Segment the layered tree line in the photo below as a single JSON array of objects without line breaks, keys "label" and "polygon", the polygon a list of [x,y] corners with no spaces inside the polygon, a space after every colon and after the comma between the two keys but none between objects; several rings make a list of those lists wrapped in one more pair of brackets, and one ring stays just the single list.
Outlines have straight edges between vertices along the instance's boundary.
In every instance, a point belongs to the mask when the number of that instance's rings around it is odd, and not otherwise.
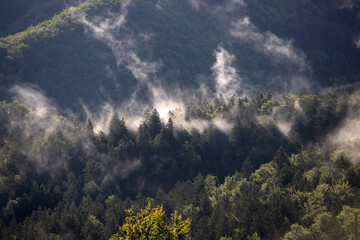
[{"label": "layered tree line", "polygon": [[85,110],[64,116],[54,111],[37,111],[17,101],[0,103],[0,239],[108,239],[116,234],[128,215],[125,210],[131,209],[130,214],[145,212],[150,201],[154,206],[162,205],[165,212],[162,220],[169,223],[177,218],[176,211],[185,219],[191,219],[191,229],[184,239],[359,239],[359,193],[360,167],[357,149],[359,145],[358,120],[360,105],[360,84],[353,84],[333,88],[318,94],[289,94],[276,99],[269,93],[256,95],[251,99],[235,97],[226,100],[221,96],[210,100],[194,96],[183,111],[185,120],[180,119],[179,110],[170,111],[166,120],[160,118],[156,109],[146,109],[137,128],[130,128],[124,119],[115,113],[112,117],[107,131],[94,132],[94,121]]}]

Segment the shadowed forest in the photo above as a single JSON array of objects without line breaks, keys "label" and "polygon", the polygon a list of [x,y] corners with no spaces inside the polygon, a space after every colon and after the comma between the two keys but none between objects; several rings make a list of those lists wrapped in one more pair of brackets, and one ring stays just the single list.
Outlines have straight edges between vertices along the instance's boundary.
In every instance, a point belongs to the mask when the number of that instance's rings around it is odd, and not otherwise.
[{"label": "shadowed forest", "polygon": [[148,211],[148,206],[161,206],[153,214],[165,213],[162,219],[167,223],[179,221],[179,215],[191,220],[190,231],[180,239],[335,239],[360,239],[360,60],[360,3],[356,1],[269,0],[265,2],[256,0],[53,0],[2,0],[0,12],[0,239],[8,240],[19,239],[110,239],[126,221],[130,209],[135,213]]},{"label": "shadowed forest", "polygon": [[[360,212],[358,198],[360,171],[358,148],[359,140],[359,115],[360,93],[358,84],[333,88],[317,95],[304,94],[296,95],[290,94],[276,100],[269,93],[256,95],[252,100],[234,97],[227,102],[220,98],[210,99],[200,99],[194,96],[185,110],[188,127],[180,126],[176,113],[169,112],[169,119],[165,122],[161,119],[156,109],[146,109],[137,129],[129,128],[124,120],[115,113],[110,120],[108,132],[96,132],[85,110],[66,118],[57,113],[35,111],[17,101],[1,103],[0,113],[1,127],[1,207],[2,211],[1,228],[2,239],[10,239],[14,236],[21,239],[68,239],[106,239],[114,233],[126,216],[125,210],[131,208],[138,210],[144,207],[148,201],[164,206],[167,213],[176,210],[192,221],[189,237],[196,239],[247,239],[289,239],[292,235],[299,239],[334,239],[358,237],[357,217]],[[216,127],[218,119],[224,122],[231,127],[223,129]]]}]

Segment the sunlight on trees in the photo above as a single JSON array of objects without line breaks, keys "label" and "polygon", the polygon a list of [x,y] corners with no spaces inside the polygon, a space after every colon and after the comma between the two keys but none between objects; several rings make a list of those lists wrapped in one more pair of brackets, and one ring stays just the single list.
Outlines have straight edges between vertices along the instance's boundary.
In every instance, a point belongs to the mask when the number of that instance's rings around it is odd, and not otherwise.
[{"label": "sunlight on trees", "polygon": [[109,240],[121,240],[125,239],[129,240],[134,239],[161,239],[174,240],[181,239],[184,235],[190,231],[190,219],[182,220],[182,217],[175,211],[172,225],[168,225],[164,222],[163,217],[164,213],[163,206],[158,206],[155,208],[151,209],[151,203],[149,202],[147,206],[143,209],[137,214],[135,216],[132,210],[128,210],[126,211],[130,216],[125,219],[125,223],[119,229],[120,234],[114,234]]}]

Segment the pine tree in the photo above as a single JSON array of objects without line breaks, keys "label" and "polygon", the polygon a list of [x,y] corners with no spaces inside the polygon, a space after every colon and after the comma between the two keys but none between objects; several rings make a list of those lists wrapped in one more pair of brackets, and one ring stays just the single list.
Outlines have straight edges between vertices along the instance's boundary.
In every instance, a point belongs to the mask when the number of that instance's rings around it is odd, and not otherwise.
[{"label": "pine tree", "polygon": [[122,119],[120,119],[117,113],[115,113],[112,118],[110,124],[108,139],[109,139],[109,144],[114,147],[118,145],[118,142],[122,139],[127,139],[128,137],[128,132],[125,123],[126,122]]},{"label": "pine tree", "polygon": [[159,114],[157,110],[155,108],[150,116],[147,123],[150,135],[153,140],[159,132],[160,133],[162,126]]}]

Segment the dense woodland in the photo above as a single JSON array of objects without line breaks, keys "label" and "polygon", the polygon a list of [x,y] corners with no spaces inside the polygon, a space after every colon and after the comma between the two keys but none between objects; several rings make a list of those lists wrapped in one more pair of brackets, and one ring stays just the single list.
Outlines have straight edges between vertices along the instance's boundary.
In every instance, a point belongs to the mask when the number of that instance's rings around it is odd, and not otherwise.
[{"label": "dense woodland", "polygon": [[[178,230],[183,239],[296,239],[300,240],[327,239],[360,239],[360,82],[360,3],[355,0],[52,0],[2,0],[0,10],[0,240],[27,239],[121,239],[121,232],[142,216],[144,221],[154,221],[172,237]],[[158,102],[175,104],[166,105],[167,117],[162,115],[164,109],[155,109]]]},{"label": "dense woodland", "polygon": [[[186,108],[187,121],[203,120],[209,124],[201,131],[194,126],[185,129],[178,126],[176,115],[170,113],[167,121],[160,119],[156,109],[146,109],[139,127],[134,130],[128,128],[125,121],[116,114],[112,118],[108,132],[94,133],[91,120],[84,110],[66,118],[54,112],[39,113],[18,102],[2,102],[0,110],[1,130],[1,239],[106,239],[115,233],[126,217],[125,209],[141,210],[149,201],[164,206],[166,213],[177,211],[192,221],[191,230],[187,238],[196,239],[355,239],[359,238],[358,221],[360,210],[358,201],[360,173],[359,156],[355,152],[359,143],[358,122],[360,98],[360,84],[354,84],[334,88],[316,95],[309,94],[285,95],[279,99],[273,98],[270,93],[257,95],[252,99],[234,97],[227,102],[220,97],[213,99],[198,99],[195,95]],[[220,131],[213,123],[219,115],[232,126],[229,132]],[[277,123],[291,121],[291,128],[285,133]],[[348,143],[337,133],[345,130],[352,137]]]}]

